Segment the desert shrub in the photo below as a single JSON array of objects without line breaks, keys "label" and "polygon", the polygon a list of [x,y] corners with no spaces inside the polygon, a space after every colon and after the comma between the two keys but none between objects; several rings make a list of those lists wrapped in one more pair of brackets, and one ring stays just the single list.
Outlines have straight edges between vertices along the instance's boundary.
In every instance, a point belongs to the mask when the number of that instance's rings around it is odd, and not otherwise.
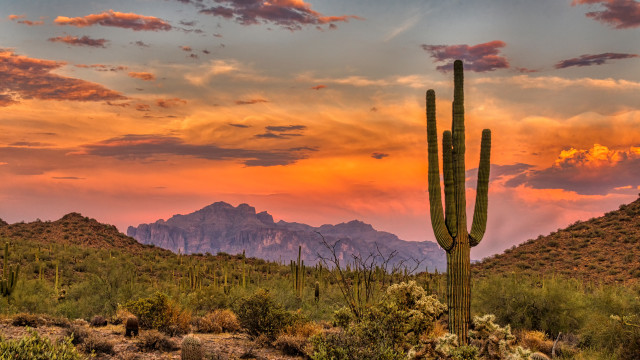
[{"label": "desert shrub", "polygon": [[198,321],[197,325],[200,332],[209,333],[234,332],[238,331],[241,327],[237,317],[231,310],[225,309],[218,309],[208,313]]},{"label": "desert shrub", "polygon": [[100,354],[100,353],[114,355],[114,344],[110,341],[103,337],[98,334],[93,333],[86,338],[84,340],[81,347],[82,350],[87,353],[91,353]]},{"label": "desert shrub", "polygon": [[397,359],[404,358],[415,347],[419,345],[420,337],[429,333],[434,329],[438,318],[442,315],[446,307],[433,296],[428,296],[425,291],[414,282],[395,284],[387,288],[385,298],[377,304],[364,308],[358,319],[345,308],[336,311],[334,323],[341,325],[342,330],[318,335],[312,338],[313,352],[313,359],[368,359],[372,358],[381,359]]},{"label": "desert shrub", "polygon": [[52,359],[63,360],[79,360],[82,358],[72,343],[70,337],[65,338],[57,342],[53,342],[49,339],[45,337],[41,337],[35,330],[31,330],[29,335],[26,335],[20,339],[14,340],[5,340],[0,337],[0,359],[23,360],[48,360]]},{"label": "desert shrub", "polygon": [[540,331],[522,331],[519,337],[520,339],[520,344],[524,347],[529,349],[533,351],[538,351],[550,355],[552,350],[553,344],[553,340],[549,339],[545,333]]},{"label": "desert shrub", "polygon": [[90,333],[89,331],[86,327],[78,325],[71,325],[66,331],[67,336],[72,338],[72,343],[75,345],[81,344],[89,337]]},{"label": "desert shrub", "polygon": [[117,325],[125,323],[127,319],[128,319],[135,316],[129,311],[120,305],[117,309],[115,314],[111,317],[111,321],[110,322],[115,325]]},{"label": "desert shrub", "polygon": [[312,351],[312,347],[310,345],[309,338],[320,333],[322,329],[320,325],[310,322],[300,322],[286,328],[277,338],[273,344],[277,348],[289,355],[311,355]]},{"label": "desert shrub", "polygon": [[162,333],[156,330],[149,330],[142,333],[139,338],[138,347],[143,351],[162,351],[164,352],[176,350],[177,346],[169,337]]},{"label": "desert shrub", "polygon": [[587,325],[583,330],[583,335],[581,339],[581,347],[593,348],[609,354],[611,358],[621,360],[628,360],[637,359],[640,352],[640,317],[631,315],[633,316],[612,316],[608,319],[597,317],[601,321],[594,320]]},{"label": "desert shrub", "polygon": [[251,336],[255,337],[260,335],[264,335],[271,341],[275,340],[277,336],[284,328],[293,324],[298,320],[295,315],[285,310],[277,303],[272,299],[268,291],[263,289],[259,289],[254,294],[244,298],[239,299],[235,307],[235,311],[241,324]]},{"label": "desert shrub", "polygon": [[172,336],[187,333],[190,329],[191,316],[189,312],[180,308],[174,303],[169,300],[166,295],[158,292],[151,297],[140,299],[126,303],[125,308],[138,317],[141,328],[148,329],[156,329]]},{"label": "desert shrub", "polygon": [[44,324],[45,320],[41,317],[35,314],[24,313],[20,313],[13,316],[12,321],[12,326],[33,327],[37,327]]},{"label": "desert shrub", "polygon": [[94,327],[102,327],[107,325],[107,321],[103,316],[97,315],[91,319],[90,325]]},{"label": "desert shrub", "polygon": [[509,278],[496,276],[478,281],[473,288],[472,309],[475,314],[483,314],[490,313],[495,314],[498,323],[509,324],[516,329],[526,329],[542,331],[554,336],[560,332],[567,333],[576,331],[582,324],[584,320],[585,297],[575,281],[558,278],[545,278],[540,281],[541,285],[537,286],[536,281],[527,277],[515,275]]}]

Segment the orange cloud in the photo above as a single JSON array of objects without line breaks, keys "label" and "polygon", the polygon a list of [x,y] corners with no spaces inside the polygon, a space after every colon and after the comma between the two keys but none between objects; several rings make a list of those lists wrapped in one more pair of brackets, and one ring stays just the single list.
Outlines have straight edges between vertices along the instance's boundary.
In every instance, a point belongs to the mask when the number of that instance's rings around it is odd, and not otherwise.
[{"label": "orange cloud", "polygon": [[58,16],[53,22],[59,25],[67,25],[79,27],[85,27],[98,25],[125,28],[137,31],[167,31],[172,29],[171,25],[165,21],[157,17],[140,15],[133,13],[124,13],[111,10],[98,14],[92,14],[81,17],[70,18],[63,16]]},{"label": "orange cloud", "polygon": [[77,46],[81,46],[100,47],[105,48],[108,40],[104,39],[94,39],[87,36],[80,37],[67,35],[63,37],[61,36],[49,38],[48,41],[53,42],[62,42],[70,45]]},{"label": "orange cloud", "polygon": [[18,23],[23,24],[30,26],[36,26],[43,25],[45,21],[39,21],[21,20],[18,19],[25,19],[26,15],[16,15],[12,14],[8,16],[9,21],[10,20],[19,20]]},{"label": "orange cloud", "polygon": [[152,81],[156,79],[155,75],[153,73],[145,72],[130,72],[129,71],[128,76],[146,81]]},{"label": "orange cloud", "polygon": [[52,71],[61,68],[65,63],[56,61],[39,59],[18,55],[9,50],[0,49],[0,82],[2,86],[0,93],[5,99],[3,103],[7,103],[6,97],[10,95],[11,101],[15,102],[19,99],[66,100],[81,101],[97,101],[126,99],[126,97],[115,91],[106,88],[98,84],[74,78],[66,77],[52,73]]},{"label": "orange cloud", "polygon": [[326,85],[318,85],[311,87],[311,89],[316,90],[318,90],[323,89],[327,87]]},{"label": "orange cloud", "polygon": [[156,100],[156,104],[161,107],[164,108],[168,108],[185,104],[187,103],[187,101],[183,99],[177,98],[172,98],[168,99],[160,99]]}]

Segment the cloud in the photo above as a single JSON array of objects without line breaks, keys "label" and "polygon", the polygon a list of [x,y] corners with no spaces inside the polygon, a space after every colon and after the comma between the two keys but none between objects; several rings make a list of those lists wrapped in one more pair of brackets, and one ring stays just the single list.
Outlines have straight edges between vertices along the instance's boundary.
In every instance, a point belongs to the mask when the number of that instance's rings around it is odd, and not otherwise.
[{"label": "cloud", "polygon": [[371,154],[371,157],[375,159],[382,159],[389,156],[389,154],[383,153],[375,152]]},{"label": "cloud", "polygon": [[318,85],[311,87],[311,89],[316,90],[318,90],[323,89],[327,87],[326,85]]},{"label": "cloud", "polygon": [[465,70],[480,72],[492,71],[503,68],[509,68],[509,64],[506,58],[499,55],[500,49],[506,46],[505,42],[497,40],[472,46],[466,45],[429,45],[423,44],[422,48],[429,53],[435,62],[444,62],[447,64],[436,66],[439,71],[451,71],[453,67],[453,61],[459,59],[464,62]]},{"label": "cloud", "polygon": [[633,0],[572,0],[572,6],[587,4],[591,5],[598,4],[605,8],[602,10],[588,12],[584,15],[602,23],[607,24],[617,29],[623,29],[640,27],[640,2]]},{"label": "cloud", "polygon": [[71,176],[66,176],[62,177],[52,177],[52,179],[61,180],[85,180],[86,178],[77,177]]},{"label": "cloud", "polygon": [[48,41],[53,42],[62,42],[70,45],[77,46],[82,46],[97,47],[106,48],[107,39],[94,39],[87,36],[80,37],[67,35],[63,37],[61,36],[49,38]]},{"label": "cloud", "polygon": [[14,21],[14,20],[18,20],[17,22],[21,24],[24,24],[30,26],[39,26],[44,24],[44,21],[35,21],[25,20],[26,16],[24,15],[16,15],[12,14],[8,16],[8,19]]},{"label": "cloud", "polygon": [[150,105],[146,104],[137,104],[135,108],[138,111],[147,112],[151,110]]},{"label": "cloud", "polygon": [[136,41],[131,43],[139,47],[150,47],[150,45],[142,41]]},{"label": "cloud", "polygon": [[0,94],[0,107],[4,107],[19,103],[19,102],[14,100],[10,95],[6,94]]},{"label": "cloud", "polygon": [[308,127],[304,125],[290,125],[286,126],[266,126],[265,129],[269,131],[282,132],[296,131],[300,131],[304,130]]},{"label": "cloud", "polygon": [[261,134],[254,135],[254,137],[259,138],[282,139],[293,137],[302,136],[298,131],[303,131],[307,129],[307,126],[303,125],[289,125],[285,126],[266,126],[265,128],[266,132]]},{"label": "cloud", "polygon": [[228,125],[239,128],[248,128],[251,126],[249,125],[233,123],[229,123]]},{"label": "cloud", "polygon": [[8,145],[13,146],[33,147],[43,147],[50,146],[53,144],[39,142],[21,141],[17,141],[19,142],[15,142]]},{"label": "cloud", "polygon": [[322,25],[329,25],[329,28],[335,28],[335,22],[348,22],[349,19],[363,19],[353,15],[331,16],[325,16],[311,9],[310,4],[305,3],[304,0],[274,0],[270,1],[256,0],[214,0],[218,5],[200,10],[201,13],[217,16],[232,20],[244,25],[254,25],[262,23],[273,24],[292,31],[299,30],[304,26],[313,25],[319,27]]},{"label": "cloud", "polygon": [[186,52],[191,52],[192,50],[193,49],[189,46],[180,46],[181,50],[185,51]]},{"label": "cloud", "polygon": [[242,100],[236,100],[235,103],[237,105],[251,105],[261,103],[265,103],[269,101],[267,100],[259,98],[258,99]]},{"label": "cloud", "polygon": [[513,178],[506,182],[507,187],[516,187],[522,185],[536,189],[561,189],[575,192],[582,195],[605,195],[613,191],[630,186],[636,188],[640,183],[640,147],[631,147],[627,150],[614,150],[599,144],[595,144],[591,149],[584,150],[572,148],[561,151],[553,166],[540,170],[530,170]]},{"label": "cloud", "polygon": [[186,104],[187,102],[186,100],[182,99],[175,97],[177,98],[161,99],[156,100],[156,104],[161,107],[164,108],[168,108]]},{"label": "cloud", "polygon": [[229,60],[211,60],[210,62],[200,65],[195,68],[192,66],[189,67],[185,79],[193,85],[200,86],[206,85],[212,77],[221,76],[230,76],[240,80],[251,81],[264,81],[268,78],[255,73],[252,69],[248,68],[236,60],[231,59]]},{"label": "cloud", "polygon": [[153,73],[145,72],[130,72],[129,71],[128,76],[146,81],[152,81],[156,79],[155,75]]},{"label": "cloud", "polygon": [[136,31],[167,31],[172,29],[171,25],[165,21],[157,17],[140,15],[133,13],[123,13],[111,10],[98,14],[90,14],[83,17],[79,17],[71,18],[63,16],[58,16],[53,22],[59,25],[67,25],[79,27],[85,27],[97,25],[116,27],[130,29]]},{"label": "cloud", "polygon": [[247,166],[266,166],[289,165],[299,160],[307,158],[309,149],[294,148],[290,149],[261,150],[230,148],[223,148],[213,144],[196,145],[186,143],[178,137],[158,135],[140,134],[132,134],[106,140],[98,143],[84,145],[80,151],[69,153],[69,155],[90,155],[117,158],[123,160],[135,160],[146,159],[163,156],[184,156],[210,160],[240,160]]},{"label": "cloud", "polygon": [[577,58],[575,58],[559,61],[555,66],[556,69],[560,69],[574,66],[583,67],[581,66],[601,65],[607,63],[608,60],[614,60],[621,59],[636,58],[640,56],[636,54],[616,53],[601,53],[603,54],[589,55],[582,55]]},{"label": "cloud", "polygon": [[10,95],[12,102],[20,99],[63,100],[84,101],[99,101],[127,99],[126,97],[115,91],[106,88],[98,84],[74,78],[65,77],[51,72],[60,68],[66,63],[50,60],[46,60],[26,57],[5,49],[0,49],[0,96],[6,99]]},{"label": "cloud", "polygon": [[89,65],[83,64],[77,64],[73,66],[75,66],[81,68],[89,68],[93,69],[97,71],[103,71],[101,72],[108,71],[114,72],[119,71],[123,71],[128,69],[127,66],[119,66],[100,64],[93,64]]}]

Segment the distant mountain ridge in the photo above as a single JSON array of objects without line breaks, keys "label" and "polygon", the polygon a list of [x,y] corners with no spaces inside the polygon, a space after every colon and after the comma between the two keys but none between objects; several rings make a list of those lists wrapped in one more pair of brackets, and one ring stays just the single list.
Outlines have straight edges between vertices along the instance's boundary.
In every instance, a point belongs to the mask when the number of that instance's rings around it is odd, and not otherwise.
[{"label": "distant mountain ridge", "polygon": [[216,202],[190,214],[173,216],[167,220],[159,220],[154,223],[128,227],[127,234],[141,243],[155,245],[175,252],[179,251],[186,254],[226,252],[233,255],[245,251],[246,257],[255,257],[267,260],[287,262],[297,257],[298,245],[302,246],[302,257],[308,265],[317,263],[317,253],[328,255],[326,249],[321,243],[321,234],[331,245],[338,240],[337,253],[342,263],[352,260],[352,254],[360,254],[366,256],[378,249],[387,257],[392,251],[398,251],[389,266],[397,265],[402,261],[409,265],[415,264],[412,259],[422,260],[419,270],[429,269],[442,271],[446,269],[446,257],[444,251],[435,243],[426,241],[422,242],[403,241],[393,234],[376,230],[369,224],[356,220],[335,225],[324,225],[316,227],[300,223],[280,221],[276,223],[271,215],[266,212],[256,213],[255,208],[243,203],[236,207],[224,202]]}]

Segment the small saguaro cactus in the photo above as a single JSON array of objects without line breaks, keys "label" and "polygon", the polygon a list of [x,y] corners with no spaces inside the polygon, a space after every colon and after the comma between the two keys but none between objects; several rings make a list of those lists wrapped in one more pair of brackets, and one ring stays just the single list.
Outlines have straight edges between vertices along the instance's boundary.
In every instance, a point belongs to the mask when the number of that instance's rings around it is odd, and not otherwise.
[{"label": "small saguaro cactus", "polygon": [[202,344],[199,338],[192,334],[188,334],[183,338],[181,348],[181,360],[203,360],[203,351]]},{"label": "small saguaro cactus", "polygon": [[465,186],[465,138],[464,115],[463,62],[457,59],[454,63],[454,93],[452,131],[443,131],[443,169],[445,208],[444,214],[442,209],[436,121],[435,96],[434,90],[428,90],[426,96],[428,155],[428,184],[431,222],[438,244],[447,252],[447,302],[449,314],[449,331],[457,335],[461,344],[466,344],[470,319],[470,248],[480,244],[486,229],[488,198],[488,188],[490,165],[491,132],[487,128],[482,132],[479,168],[478,170],[475,209],[470,233],[467,229]]}]

